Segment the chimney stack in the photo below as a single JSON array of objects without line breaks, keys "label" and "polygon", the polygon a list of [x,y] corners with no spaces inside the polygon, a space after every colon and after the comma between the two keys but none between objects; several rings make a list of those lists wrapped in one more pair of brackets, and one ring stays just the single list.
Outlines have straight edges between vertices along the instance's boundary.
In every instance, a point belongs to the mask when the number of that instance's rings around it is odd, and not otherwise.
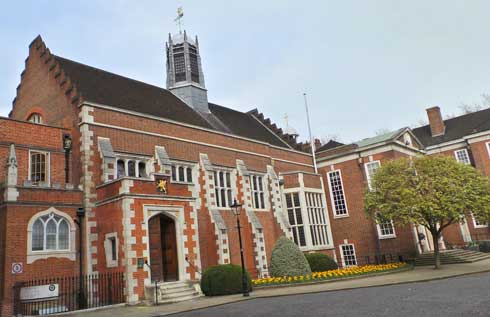
[{"label": "chimney stack", "polygon": [[314,142],[315,147],[316,151],[318,149],[322,146],[322,143],[320,139],[316,138],[315,137]]},{"label": "chimney stack", "polygon": [[429,121],[430,128],[432,136],[433,137],[444,135],[445,131],[445,125],[443,120],[442,117],[440,109],[438,106],[437,106],[430,108],[426,109]]}]

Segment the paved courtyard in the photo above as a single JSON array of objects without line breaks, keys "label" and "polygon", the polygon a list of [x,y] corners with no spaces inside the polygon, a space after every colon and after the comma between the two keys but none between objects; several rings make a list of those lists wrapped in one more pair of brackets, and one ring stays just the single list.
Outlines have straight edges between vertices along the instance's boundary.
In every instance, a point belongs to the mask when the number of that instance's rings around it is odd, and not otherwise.
[{"label": "paved courtyard", "polygon": [[170,315],[177,317],[184,316],[188,317],[197,316],[202,317],[231,316],[235,317],[244,316],[279,316],[283,317],[292,316],[490,316],[490,273],[480,274],[433,281],[349,290],[275,297],[271,298],[261,298],[178,314]]}]

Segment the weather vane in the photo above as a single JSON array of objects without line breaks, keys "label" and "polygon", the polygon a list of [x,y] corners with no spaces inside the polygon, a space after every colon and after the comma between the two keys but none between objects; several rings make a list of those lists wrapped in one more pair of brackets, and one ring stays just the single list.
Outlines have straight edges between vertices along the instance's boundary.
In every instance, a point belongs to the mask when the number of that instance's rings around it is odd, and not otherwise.
[{"label": "weather vane", "polygon": [[177,18],[176,16],[175,21],[178,25],[179,29],[179,34],[182,34],[182,21],[184,14],[183,8],[181,5],[177,10]]}]

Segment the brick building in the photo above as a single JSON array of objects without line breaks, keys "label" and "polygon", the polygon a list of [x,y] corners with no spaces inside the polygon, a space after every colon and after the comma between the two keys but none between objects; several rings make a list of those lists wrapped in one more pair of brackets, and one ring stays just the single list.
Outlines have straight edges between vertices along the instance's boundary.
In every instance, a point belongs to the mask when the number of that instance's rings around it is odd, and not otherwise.
[{"label": "brick building", "polygon": [[[245,113],[208,102],[197,39],[189,39],[185,33],[169,37],[167,45],[167,89],[163,89],[53,55],[39,36],[29,46],[29,53],[9,118],[2,118],[0,152],[7,163],[0,176],[6,178],[2,205],[0,249],[4,256],[0,268],[2,310],[6,315],[12,311],[13,285],[17,282],[42,277],[49,272],[69,275],[78,274],[78,228],[75,222],[77,208],[83,208],[86,214],[82,234],[84,274],[124,271],[127,303],[136,303],[145,299],[145,294],[152,294],[153,281],[175,284],[199,280],[202,271],[211,265],[240,262],[236,218],[229,206],[236,200],[244,205],[240,216],[246,265],[252,276],[267,276],[272,247],[279,236],[286,235],[300,244],[305,251],[314,250],[332,254],[333,244],[322,177],[316,174],[307,145],[296,142],[297,135],[285,133],[256,109]],[[68,157],[63,149],[65,137],[73,141]],[[22,273],[12,274],[11,267],[15,263],[24,265]]]},{"label": "brick building", "polygon": [[[0,300],[2,315],[12,314],[13,286],[16,282],[52,275],[74,275],[78,273],[79,228],[75,222],[77,210],[82,207],[86,214],[82,225],[83,273],[125,272],[126,302],[138,303],[152,294],[153,281],[175,284],[200,280],[200,272],[211,265],[240,262],[235,216],[230,206],[235,199],[242,204],[241,222],[246,266],[253,276],[267,276],[272,247],[279,236],[286,235],[298,244],[304,252],[326,252],[344,266],[374,262],[379,255],[406,258],[432,249],[430,239],[420,239],[422,233],[428,235],[423,228],[411,226],[395,227],[390,223],[376,224],[365,216],[362,203],[364,191],[368,188],[370,176],[383,161],[403,156],[444,153],[470,164],[489,174],[490,110],[442,121],[438,108],[429,109],[430,126],[412,130],[407,128],[347,145],[332,141],[317,149],[318,169],[316,174],[308,145],[296,142],[297,134],[290,129],[283,131],[256,109],[245,113],[208,102],[197,37],[193,40],[184,33],[169,37],[166,48],[167,64],[167,90],[72,61],[51,53],[41,38],[37,37],[29,46],[29,53],[9,118],[0,118],[0,159],[7,163],[0,169],[2,199],[0,207]],[[465,225],[453,227],[441,242],[459,245],[471,240],[489,238],[488,226],[469,218]],[[14,273],[12,267],[21,264],[22,271]],[[67,151],[66,140],[72,141]]]},{"label": "brick building", "polygon": [[[391,222],[377,224],[367,216],[364,210],[364,192],[369,189],[370,177],[383,162],[401,157],[420,155],[450,155],[463,164],[470,164],[490,177],[490,108],[443,121],[439,106],[427,109],[429,124],[415,129],[404,128],[347,145],[331,141],[317,150],[318,172],[324,178],[336,255],[341,265],[364,264],[387,260],[412,258],[418,254],[434,250],[431,233],[422,226],[396,226]],[[486,240],[490,239],[490,232],[488,224],[473,217],[469,217],[464,224],[454,224],[445,229],[440,244],[441,248],[452,247],[462,247],[471,241]]]}]

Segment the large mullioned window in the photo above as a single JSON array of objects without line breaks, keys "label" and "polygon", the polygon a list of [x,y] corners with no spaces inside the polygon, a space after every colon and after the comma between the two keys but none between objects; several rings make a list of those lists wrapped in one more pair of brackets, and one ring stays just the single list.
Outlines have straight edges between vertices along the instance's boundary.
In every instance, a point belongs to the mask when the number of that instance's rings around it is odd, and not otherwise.
[{"label": "large mullioned window", "polygon": [[334,216],[347,216],[348,214],[347,206],[343,187],[341,174],[340,170],[336,170],[328,173],[328,182],[329,186],[332,205],[334,212]]},{"label": "large mullioned window", "polygon": [[215,189],[215,193],[216,203],[217,207],[228,207],[233,204],[232,197],[231,174],[229,171],[215,171],[214,174]]},{"label": "large mullioned window", "polygon": [[40,217],[35,221],[32,227],[32,251],[48,251],[69,250],[70,242],[70,226],[67,220],[64,218],[52,213],[51,214]]},{"label": "large mullioned window", "polygon": [[252,175],[250,178],[251,190],[253,205],[255,209],[265,209],[265,199],[264,186],[263,177],[261,176]]},{"label": "large mullioned window", "polygon": [[176,165],[172,165],[172,181],[177,182],[193,183],[192,171],[192,167],[188,166]]},{"label": "large mullioned window", "polygon": [[289,222],[293,235],[294,242],[301,247],[306,246],[305,227],[302,215],[299,193],[290,193],[286,195],[286,205],[288,216]]},{"label": "large mullioned window", "polygon": [[323,205],[322,195],[319,193],[310,193],[305,193],[306,198],[306,202],[308,214],[309,227],[313,246],[320,246],[329,244],[328,235],[327,214],[326,216],[325,208]]}]

